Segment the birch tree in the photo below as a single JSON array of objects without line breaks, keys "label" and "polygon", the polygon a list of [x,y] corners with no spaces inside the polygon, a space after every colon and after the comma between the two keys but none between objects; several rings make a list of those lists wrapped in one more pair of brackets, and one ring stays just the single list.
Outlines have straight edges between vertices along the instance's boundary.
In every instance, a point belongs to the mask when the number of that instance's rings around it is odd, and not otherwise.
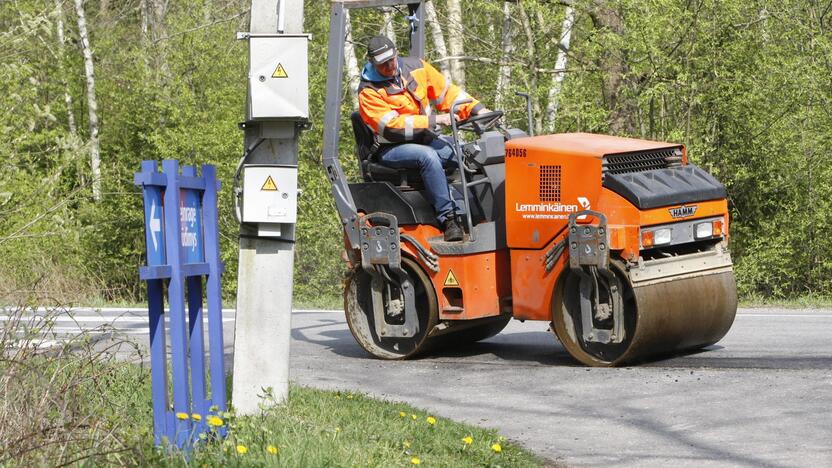
[{"label": "birch tree", "polygon": [[396,45],[396,40],[395,31],[393,27],[393,14],[390,8],[383,8],[383,25],[380,33],[385,36],[389,38]]},{"label": "birch tree", "polygon": [[546,111],[546,131],[550,133],[554,133],[560,95],[567,65],[567,57],[569,50],[571,38],[571,33],[574,25],[575,17],[574,9],[568,5],[565,10],[565,15],[562,25],[557,58],[552,79],[552,84],[548,93],[548,101]]},{"label": "birch tree", "polygon": [[526,46],[528,50],[529,76],[527,84],[529,92],[532,97],[532,102],[535,125],[535,134],[542,134],[542,119],[540,105],[539,101],[536,97],[538,90],[538,80],[537,53],[534,39],[535,35],[531,21],[525,6],[521,3],[517,5],[526,41]]},{"label": "birch tree", "polygon": [[347,81],[349,98],[352,104],[353,109],[357,108],[357,95],[360,78],[360,70],[355,51],[353,40],[351,19],[349,9],[345,9],[344,12],[346,36],[344,47],[345,60],[347,69]]},{"label": "birch tree", "polygon": [[150,0],[150,7],[151,13],[150,18],[151,36],[156,49],[154,55],[155,63],[155,67],[160,73],[162,81],[167,82],[171,77],[171,73],[167,58],[166,43],[168,34],[166,20],[168,9],[168,0]]},{"label": "birch tree", "polygon": [[61,0],[55,0],[56,29],[58,42],[59,71],[64,89],[64,99],[66,107],[68,124],[71,135],[77,135],[77,130],[74,116],[72,96],[69,90],[69,86],[66,79],[64,60],[65,54],[65,41],[63,15],[63,4]]},{"label": "birch tree", "polygon": [[139,4],[140,22],[140,29],[142,33],[142,39],[146,42],[148,38],[149,26],[149,16],[147,0],[140,0]]},{"label": "birch tree", "polygon": [[99,127],[95,86],[95,79],[92,47],[91,49],[87,28],[83,0],[74,0],[77,18],[78,27],[85,67],[85,72],[90,133],[90,156],[92,176],[92,185],[93,199],[98,202],[101,198],[101,179],[100,158]]},{"label": "birch tree", "polygon": [[503,1],[503,20],[501,56],[501,63],[499,67],[498,79],[496,88],[495,105],[498,109],[505,109],[508,103],[506,99],[511,79],[511,68],[510,61],[513,50],[513,36],[511,10],[511,2]]},{"label": "birch tree", "polygon": [[[609,111],[609,119],[610,133],[634,135],[636,130],[635,120],[638,110],[626,98],[623,92],[626,76],[629,70],[624,51],[620,45],[606,52],[599,62],[599,68],[603,71],[604,75],[602,90],[606,106]],[[589,11],[594,27],[600,31],[605,31],[623,38],[625,30],[625,24],[620,12],[615,9],[604,1],[599,1],[594,8]],[[622,41],[616,41],[617,45]]]},{"label": "birch tree", "polygon": [[[439,56],[439,59],[445,59],[448,55],[448,53],[441,25],[438,19],[435,7],[432,0],[428,0],[424,4],[426,18],[435,50]],[[445,60],[441,60],[437,63],[446,80],[451,78],[448,64]]]},{"label": "birch tree", "polygon": [[448,17],[447,24],[449,53],[454,58],[450,63],[450,71],[453,82],[464,89],[465,86],[465,77],[464,64],[461,58],[464,56],[463,37],[463,26],[460,0],[448,0]]}]

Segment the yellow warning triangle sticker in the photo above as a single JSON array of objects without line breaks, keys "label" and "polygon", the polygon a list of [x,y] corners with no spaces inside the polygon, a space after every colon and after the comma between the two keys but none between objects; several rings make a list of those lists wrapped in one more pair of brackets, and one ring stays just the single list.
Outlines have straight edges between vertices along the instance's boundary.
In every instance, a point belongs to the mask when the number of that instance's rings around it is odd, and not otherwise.
[{"label": "yellow warning triangle sticker", "polygon": [[272,75],[272,78],[288,78],[288,75],[285,70],[281,63],[278,63],[278,64],[275,70]]},{"label": "yellow warning triangle sticker", "polygon": [[452,270],[449,270],[448,274],[444,282],[444,286],[459,286],[459,283],[457,279]]},{"label": "yellow warning triangle sticker", "polygon": [[261,191],[278,191],[278,189],[274,181],[271,176],[268,176],[265,182],[261,188]]}]

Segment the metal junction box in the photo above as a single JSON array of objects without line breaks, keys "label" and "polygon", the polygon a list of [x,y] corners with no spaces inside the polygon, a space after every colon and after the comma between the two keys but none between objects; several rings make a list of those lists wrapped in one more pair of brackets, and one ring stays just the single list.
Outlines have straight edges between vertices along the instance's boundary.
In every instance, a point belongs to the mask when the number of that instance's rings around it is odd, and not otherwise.
[{"label": "metal junction box", "polygon": [[246,223],[295,224],[297,217],[297,179],[298,171],[297,166],[277,165],[248,165],[244,167],[243,182],[243,194],[242,221]]},{"label": "metal junction box", "polygon": [[249,39],[250,60],[249,73],[249,113],[247,121],[285,119],[308,119],[308,62],[307,58],[309,35],[265,34],[250,34]]}]

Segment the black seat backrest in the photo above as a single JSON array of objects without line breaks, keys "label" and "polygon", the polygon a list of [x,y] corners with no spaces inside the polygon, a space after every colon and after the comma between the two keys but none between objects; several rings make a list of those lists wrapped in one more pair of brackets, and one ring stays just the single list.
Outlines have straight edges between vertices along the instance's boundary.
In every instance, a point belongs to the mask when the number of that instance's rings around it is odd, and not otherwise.
[{"label": "black seat backrest", "polygon": [[356,143],[356,150],[361,162],[368,160],[371,154],[372,148],[375,141],[375,136],[371,128],[364,123],[359,112],[355,111],[350,116]]}]

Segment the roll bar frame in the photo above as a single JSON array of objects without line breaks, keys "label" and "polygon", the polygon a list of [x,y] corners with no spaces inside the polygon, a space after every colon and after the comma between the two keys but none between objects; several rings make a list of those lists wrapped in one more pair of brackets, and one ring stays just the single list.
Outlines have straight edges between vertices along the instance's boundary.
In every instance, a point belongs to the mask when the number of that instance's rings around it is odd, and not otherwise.
[{"label": "roll bar frame", "polygon": [[332,0],[331,5],[327,74],[324,126],[323,161],[326,173],[331,185],[337,211],[352,249],[359,249],[358,213],[345,176],[340,164],[338,151],[341,120],[341,106],[342,102],[345,35],[345,12],[351,9],[374,8],[389,6],[407,6],[411,15],[414,19],[411,30],[411,56],[423,57],[425,52],[424,4],[422,0]]}]

